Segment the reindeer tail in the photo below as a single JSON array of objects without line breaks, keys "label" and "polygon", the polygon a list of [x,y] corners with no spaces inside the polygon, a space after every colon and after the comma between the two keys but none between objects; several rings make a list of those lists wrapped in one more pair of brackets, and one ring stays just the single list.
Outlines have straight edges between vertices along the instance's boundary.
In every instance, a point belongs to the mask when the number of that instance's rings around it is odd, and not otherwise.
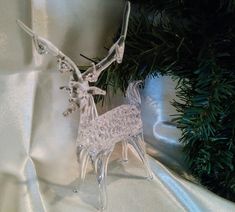
[{"label": "reindeer tail", "polygon": [[139,81],[135,81],[130,83],[127,89],[126,94],[127,98],[129,102],[129,104],[135,105],[138,106],[141,104],[141,99],[139,91],[139,86],[141,82],[142,84],[142,82],[140,79]]}]

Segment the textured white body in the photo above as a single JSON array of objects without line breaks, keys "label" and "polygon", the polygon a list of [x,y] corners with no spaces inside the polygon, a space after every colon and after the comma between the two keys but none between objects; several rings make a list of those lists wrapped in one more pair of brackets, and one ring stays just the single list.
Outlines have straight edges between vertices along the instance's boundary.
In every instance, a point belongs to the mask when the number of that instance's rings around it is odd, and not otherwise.
[{"label": "textured white body", "polygon": [[82,145],[89,153],[91,155],[94,157],[100,152],[105,150],[106,151],[113,148],[116,143],[123,140],[127,140],[131,137],[140,134],[142,131],[142,122],[141,117],[140,110],[134,105],[125,104],[115,108],[101,115],[89,122],[89,124],[83,126],[84,128],[79,130],[79,133],[77,139],[77,145],[80,146]]}]

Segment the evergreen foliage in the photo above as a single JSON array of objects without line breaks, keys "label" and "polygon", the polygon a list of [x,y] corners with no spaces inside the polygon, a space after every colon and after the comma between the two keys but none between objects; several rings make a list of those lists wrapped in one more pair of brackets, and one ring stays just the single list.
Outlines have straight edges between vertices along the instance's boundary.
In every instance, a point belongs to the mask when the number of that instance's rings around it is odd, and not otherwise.
[{"label": "evergreen foliage", "polygon": [[160,74],[174,76],[179,82],[176,89],[179,100],[172,102],[178,112],[175,120],[182,131],[182,136],[180,141],[184,144],[184,148],[192,173],[199,178],[202,184],[223,197],[235,201],[235,0],[141,0],[133,0],[132,8],[124,58],[122,65],[115,65],[105,72],[98,84],[105,89],[111,84],[114,90],[120,89],[124,91],[129,81],[137,79],[144,79],[149,76],[156,76]]}]

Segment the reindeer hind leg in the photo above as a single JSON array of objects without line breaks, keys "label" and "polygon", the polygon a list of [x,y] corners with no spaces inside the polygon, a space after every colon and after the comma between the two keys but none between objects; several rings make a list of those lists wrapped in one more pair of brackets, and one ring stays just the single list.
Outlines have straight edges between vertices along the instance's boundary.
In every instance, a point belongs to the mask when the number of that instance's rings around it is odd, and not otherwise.
[{"label": "reindeer hind leg", "polygon": [[131,139],[130,143],[133,147],[139,156],[144,165],[147,172],[147,179],[152,180],[153,178],[153,174],[150,167],[147,157],[146,151],[145,148],[145,144],[143,139],[143,135],[141,134],[136,137],[132,139]]},{"label": "reindeer hind leg", "polygon": [[127,163],[128,161],[128,141],[122,141],[122,161],[123,163]]},{"label": "reindeer hind leg", "polygon": [[82,182],[85,180],[86,172],[89,159],[89,155],[87,151],[84,149],[82,153],[80,155],[80,178]]}]

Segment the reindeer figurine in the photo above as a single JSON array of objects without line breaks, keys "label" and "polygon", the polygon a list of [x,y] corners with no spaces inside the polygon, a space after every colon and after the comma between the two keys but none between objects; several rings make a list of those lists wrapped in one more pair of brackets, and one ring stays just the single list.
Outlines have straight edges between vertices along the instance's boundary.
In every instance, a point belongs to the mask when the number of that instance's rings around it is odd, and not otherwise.
[{"label": "reindeer figurine", "polygon": [[145,146],[143,136],[143,128],[141,119],[140,106],[141,101],[138,89],[139,82],[134,82],[129,84],[126,94],[130,104],[124,104],[113,109],[99,116],[96,107],[94,100],[93,95],[105,95],[106,92],[97,87],[88,85],[91,82],[96,82],[103,71],[114,62],[121,63],[123,58],[130,11],[130,4],[128,1],[125,6],[121,35],[117,41],[113,45],[110,49],[107,56],[97,64],[93,64],[85,72],[81,73],[77,65],[49,41],[37,35],[19,20],[17,21],[20,27],[31,36],[39,54],[50,54],[54,56],[58,59],[59,67],[59,71],[63,73],[68,72],[71,74],[68,86],[61,87],[69,92],[69,100],[70,104],[68,109],[63,114],[66,116],[79,109],[80,115],[77,142],[76,140],[80,174],[80,181],[83,182],[85,178],[87,165],[90,159],[95,170],[99,187],[100,195],[100,210],[103,211],[107,206],[106,180],[108,160],[117,142],[122,142],[123,148],[122,153],[123,161],[128,161],[127,157],[128,143],[133,146],[143,163],[147,171],[148,179],[152,179],[153,177],[147,158],[145,150]]}]

